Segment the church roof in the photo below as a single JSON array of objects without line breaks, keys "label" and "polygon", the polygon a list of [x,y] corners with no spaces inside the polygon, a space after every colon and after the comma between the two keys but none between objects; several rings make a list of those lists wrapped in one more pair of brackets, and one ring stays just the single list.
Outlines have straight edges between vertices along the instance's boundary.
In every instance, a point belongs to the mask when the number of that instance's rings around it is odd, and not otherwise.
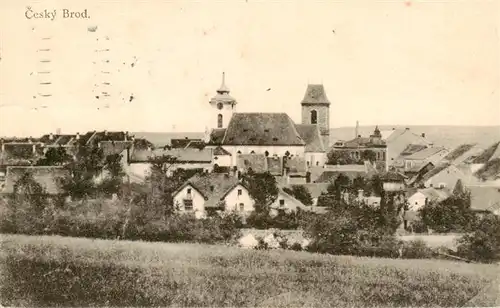
[{"label": "church roof", "polygon": [[305,152],[325,152],[325,148],[320,135],[317,125],[309,124],[295,124],[296,128],[299,134],[306,144]]},{"label": "church roof", "polygon": [[306,92],[301,104],[304,105],[304,104],[317,105],[329,105],[330,103],[326,95],[324,87],[322,84],[309,84],[306,90]]},{"label": "church roof", "polygon": [[299,134],[293,121],[286,113],[234,113],[231,119],[222,142],[223,145],[254,145],[285,146],[303,146],[306,144]]},{"label": "church roof", "polygon": [[218,129],[213,129],[210,134],[210,139],[209,144],[212,145],[217,145],[222,144],[226,131],[226,129],[224,128],[220,128]]}]

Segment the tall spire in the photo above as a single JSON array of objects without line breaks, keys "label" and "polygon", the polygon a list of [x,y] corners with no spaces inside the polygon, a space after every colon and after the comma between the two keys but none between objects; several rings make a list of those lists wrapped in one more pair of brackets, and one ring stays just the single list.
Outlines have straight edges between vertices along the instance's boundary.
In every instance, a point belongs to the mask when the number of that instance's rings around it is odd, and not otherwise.
[{"label": "tall spire", "polygon": [[359,121],[356,121],[355,136],[356,139],[359,135]]},{"label": "tall spire", "polygon": [[225,85],[225,72],[223,72],[222,75],[222,82],[220,88],[216,91],[220,94],[228,93],[230,92],[229,88]]}]

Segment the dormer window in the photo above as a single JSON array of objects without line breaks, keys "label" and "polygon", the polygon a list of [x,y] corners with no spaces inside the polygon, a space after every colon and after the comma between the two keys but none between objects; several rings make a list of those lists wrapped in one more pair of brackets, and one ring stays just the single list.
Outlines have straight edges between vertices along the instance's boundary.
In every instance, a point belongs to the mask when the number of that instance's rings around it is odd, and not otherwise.
[{"label": "dormer window", "polygon": [[279,202],[280,207],[284,207],[285,205],[285,200],[284,199],[280,199]]}]

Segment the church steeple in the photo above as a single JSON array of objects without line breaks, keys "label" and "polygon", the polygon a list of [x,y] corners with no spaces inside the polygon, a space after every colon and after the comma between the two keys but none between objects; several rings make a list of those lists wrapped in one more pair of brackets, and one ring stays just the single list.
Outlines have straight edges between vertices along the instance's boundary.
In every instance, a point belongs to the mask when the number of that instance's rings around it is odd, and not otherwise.
[{"label": "church steeple", "polygon": [[222,82],[220,87],[217,91],[217,93],[222,94],[229,94],[230,91],[228,87],[226,86],[225,81],[225,72],[223,72],[222,75]]},{"label": "church steeple", "polygon": [[[217,94],[211,98],[210,103],[214,115],[212,119],[213,123],[216,123],[216,128],[226,128],[232,115],[236,111],[235,109],[237,102],[234,98],[229,95],[230,89],[226,86],[225,79],[225,74],[223,71],[222,76],[222,82],[220,87],[216,90]],[[213,127],[213,124],[212,124],[208,127]]]}]

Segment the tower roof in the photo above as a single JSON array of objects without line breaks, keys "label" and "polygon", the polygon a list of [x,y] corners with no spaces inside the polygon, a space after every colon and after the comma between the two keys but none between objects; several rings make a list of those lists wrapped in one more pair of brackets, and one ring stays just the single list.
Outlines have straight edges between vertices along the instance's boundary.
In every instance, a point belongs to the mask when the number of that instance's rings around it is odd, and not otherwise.
[{"label": "tower roof", "polygon": [[215,103],[215,104],[219,103],[236,105],[235,104],[237,103],[235,99],[231,96],[229,95],[230,89],[226,86],[225,81],[225,74],[223,71],[222,76],[222,81],[221,85],[217,91],[216,90],[217,93],[210,101],[211,104]]},{"label": "tower roof", "polygon": [[229,93],[230,91],[228,87],[226,86],[225,81],[225,72],[223,72],[222,75],[222,82],[220,88],[216,91],[220,94]]},{"label": "tower roof", "polygon": [[330,101],[328,99],[325,92],[324,86],[321,84],[309,84],[306,90],[306,91],[305,95],[301,103],[303,105],[330,105]]}]

